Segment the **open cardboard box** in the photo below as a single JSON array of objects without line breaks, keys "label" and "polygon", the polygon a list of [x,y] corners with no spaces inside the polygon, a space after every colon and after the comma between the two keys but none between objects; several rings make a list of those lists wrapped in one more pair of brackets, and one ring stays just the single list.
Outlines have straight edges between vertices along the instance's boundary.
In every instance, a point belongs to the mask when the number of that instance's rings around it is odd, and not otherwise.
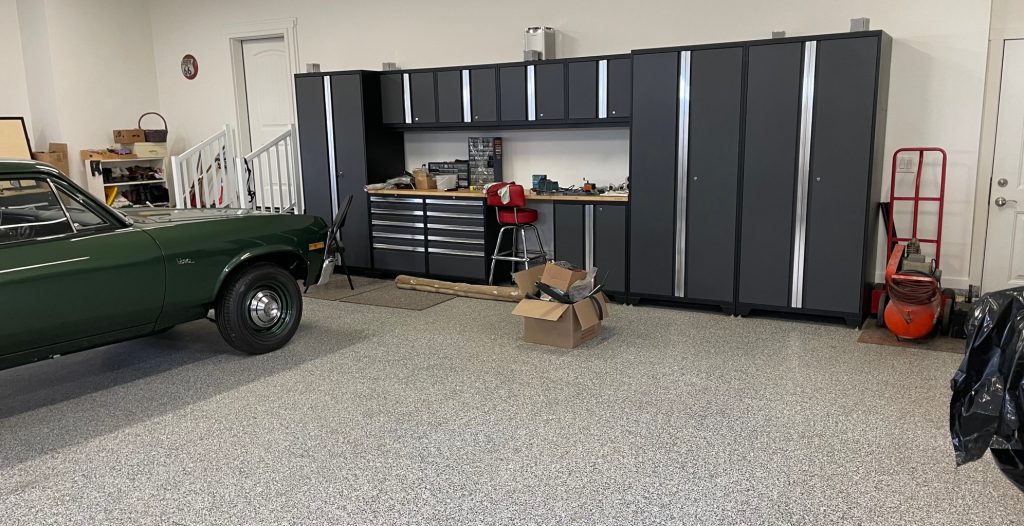
[{"label": "open cardboard box", "polygon": [[[609,313],[607,299],[602,292],[570,305],[570,304],[527,299],[522,300],[511,313],[524,319],[524,340],[528,342],[565,348],[573,348],[597,336],[601,329],[601,320],[608,317]],[[545,266],[536,267],[516,273],[513,278],[517,285],[524,294],[537,292],[536,284],[538,280],[553,286],[563,288],[549,280],[560,278],[565,285],[564,291],[573,283],[587,277],[585,272],[568,270],[548,262]]]}]

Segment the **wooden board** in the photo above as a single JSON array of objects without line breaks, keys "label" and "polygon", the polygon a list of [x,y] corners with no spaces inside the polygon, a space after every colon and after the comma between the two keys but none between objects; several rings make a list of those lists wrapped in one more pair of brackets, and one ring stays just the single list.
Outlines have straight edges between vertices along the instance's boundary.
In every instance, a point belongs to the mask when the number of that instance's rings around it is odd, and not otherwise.
[{"label": "wooden board", "polygon": [[[432,190],[392,189],[390,190],[368,190],[367,194],[374,195],[416,197],[434,198],[439,197],[484,198],[484,194],[476,191],[464,190],[452,191]],[[629,198],[625,195],[613,196],[548,195],[536,195],[531,192],[526,195],[527,200],[542,201],[576,201],[599,202],[628,202]]]},{"label": "wooden board", "polygon": [[4,117],[0,119],[0,158],[24,160],[32,160],[31,150],[29,141],[23,119],[19,117]]}]

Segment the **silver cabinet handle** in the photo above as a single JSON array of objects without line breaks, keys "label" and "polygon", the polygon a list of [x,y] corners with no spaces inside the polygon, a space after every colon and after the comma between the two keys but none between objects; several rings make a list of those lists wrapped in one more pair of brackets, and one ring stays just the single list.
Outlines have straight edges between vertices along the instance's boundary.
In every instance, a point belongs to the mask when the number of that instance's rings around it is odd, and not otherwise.
[{"label": "silver cabinet handle", "polygon": [[467,244],[484,244],[484,239],[479,239],[461,238],[442,236],[429,236],[426,238],[430,241],[441,242],[445,242]]},{"label": "silver cabinet handle", "polygon": [[373,232],[373,237],[382,237],[399,239],[418,240],[424,240],[424,235],[405,234],[401,234],[386,232]]},{"label": "silver cabinet handle", "polygon": [[440,249],[430,248],[427,252],[432,253],[454,255],[477,257],[484,257],[485,254],[482,252],[459,250],[447,249]]},{"label": "silver cabinet handle", "polygon": [[421,203],[423,199],[415,198],[387,197],[375,196],[370,197],[371,202],[383,202],[406,203]]},{"label": "silver cabinet handle", "polygon": [[395,210],[387,209],[371,208],[371,213],[378,214],[403,215],[417,216],[421,216],[424,214],[422,211],[406,210]]},{"label": "silver cabinet handle", "polygon": [[436,224],[428,223],[428,228],[444,230],[469,231],[480,232],[484,232],[484,227],[480,226],[472,226],[452,225]]},{"label": "silver cabinet handle", "polygon": [[416,228],[423,228],[425,223],[407,222],[393,221],[381,220],[372,220],[372,225],[385,226],[394,226]]},{"label": "silver cabinet handle", "polygon": [[479,207],[484,205],[482,200],[460,199],[447,200],[441,199],[427,199],[424,201],[428,204],[448,205],[457,206],[475,206]]},{"label": "silver cabinet handle", "polygon": [[436,212],[428,211],[427,215],[431,217],[441,217],[460,218],[481,219],[485,218],[480,214],[457,213],[441,212]]},{"label": "silver cabinet handle", "polygon": [[425,248],[421,247],[406,246],[385,244],[381,243],[374,243],[373,248],[414,252],[425,252]]}]

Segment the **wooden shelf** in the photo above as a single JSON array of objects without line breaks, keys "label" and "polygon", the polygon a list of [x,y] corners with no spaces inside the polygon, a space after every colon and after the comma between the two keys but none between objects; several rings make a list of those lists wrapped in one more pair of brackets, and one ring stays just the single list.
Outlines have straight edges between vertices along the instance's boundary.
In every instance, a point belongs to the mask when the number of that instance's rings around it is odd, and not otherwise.
[{"label": "wooden shelf", "polygon": [[107,187],[111,187],[128,186],[137,185],[160,184],[164,184],[166,181],[162,179],[157,180],[135,181],[117,183],[106,183],[102,186]]},{"label": "wooden shelf", "polygon": [[[368,190],[367,194],[374,195],[407,196],[418,197],[454,197],[485,198],[484,194],[478,191],[462,190],[453,191],[435,190],[392,189],[390,190]],[[527,200],[544,201],[576,201],[599,202],[628,202],[628,195],[605,196],[599,195],[588,196],[584,195],[538,195],[531,192],[526,194]]]}]

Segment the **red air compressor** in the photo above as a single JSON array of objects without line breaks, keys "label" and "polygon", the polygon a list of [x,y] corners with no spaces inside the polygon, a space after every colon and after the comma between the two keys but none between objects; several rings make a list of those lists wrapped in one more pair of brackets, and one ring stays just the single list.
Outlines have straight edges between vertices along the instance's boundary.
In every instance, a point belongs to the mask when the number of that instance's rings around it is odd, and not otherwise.
[{"label": "red air compressor", "polygon": [[[885,292],[880,295],[878,306],[878,325],[887,328],[900,339],[921,339],[933,333],[937,324],[947,327],[955,296],[951,290],[942,291],[940,262],[947,156],[943,148],[931,147],[900,148],[893,153],[889,207],[887,216],[887,247],[888,259],[885,277]],[[916,151],[918,157],[913,195],[896,195],[896,179],[899,154]],[[941,178],[938,196],[921,196],[921,177],[926,151],[941,154]],[[938,207],[936,238],[921,238],[917,235],[922,202],[936,202]],[[911,235],[907,237],[897,237],[894,221],[896,203],[911,203],[913,207]],[[935,257],[929,261],[921,252],[921,244],[933,244],[935,248]]]}]

